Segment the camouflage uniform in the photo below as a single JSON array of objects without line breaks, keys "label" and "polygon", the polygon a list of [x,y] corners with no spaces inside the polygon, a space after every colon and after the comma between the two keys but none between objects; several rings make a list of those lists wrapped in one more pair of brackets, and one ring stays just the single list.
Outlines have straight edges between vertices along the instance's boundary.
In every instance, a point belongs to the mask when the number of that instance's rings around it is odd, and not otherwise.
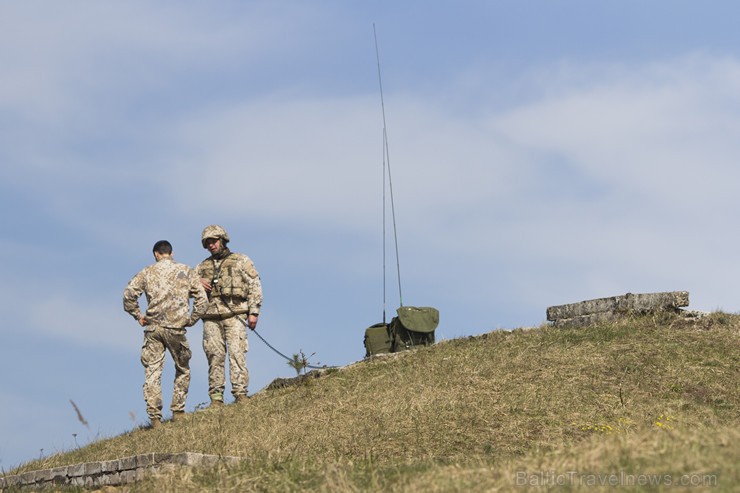
[{"label": "camouflage uniform", "polygon": [[[209,395],[213,401],[222,401],[225,388],[225,361],[228,352],[230,382],[232,395],[237,398],[247,395],[249,376],[246,364],[246,355],[248,344],[245,321],[249,315],[259,315],[262,302],[262,288],[258,273],[251,259],[245,255],[231,252],[226,247],[217,255],[213,254],[195,267],[199,277],[211,282],[212,290],[209,294],[210,300],[207,311],[203,317],[203,346],[209,365]],[[208,229],[204,230],[204,241]]]},{"label": "camouflage uniform", "polygon": [[[159,421],[162,416],[162,403],[161,378],[165,356],[165,348],[169,351],[174,361],[176,370],[171,411],[176,412],[184,411],[190,380],[189,362],[191,353],[186,336],[186,327],[192,326],[206,311],[208,302],[206,293],[196,273],[186,265],[175,262],[170,256],[161,259],[156,263],[145,268],[131,279],[123,294],[124,309],[138,321],[142,316],[138,300],[142,293],[146,293],[147,303],[145,318],[144,340],[141,353],[141,361],[145,369],[144,395],[150,419]],[[189,299],[194,298],[193,310],[191,315]]]}]

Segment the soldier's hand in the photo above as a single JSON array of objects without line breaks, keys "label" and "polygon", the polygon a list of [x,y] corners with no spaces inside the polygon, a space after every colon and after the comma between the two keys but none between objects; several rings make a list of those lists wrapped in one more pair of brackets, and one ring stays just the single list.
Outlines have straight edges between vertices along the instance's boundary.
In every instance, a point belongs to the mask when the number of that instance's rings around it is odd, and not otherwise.
[{"label": "soldier's hand", "polygon": [[209,280],[201,278],[200,281],[202,285],[207,292],[210,292],[212,289],[211,283]]},{"label": "soldier's hand", "polygon": [[144,326],[148,325],[148,323],[145,318],[145,317],[142,316],[138,321],[140,325],[140,326],[144,327]]},{"label": "soldier's hand", "polygon": [[247,326],[252,330],[255,330],[257,325],[258,317],[258,315],[253,314],[249,314],[247,322]]}]

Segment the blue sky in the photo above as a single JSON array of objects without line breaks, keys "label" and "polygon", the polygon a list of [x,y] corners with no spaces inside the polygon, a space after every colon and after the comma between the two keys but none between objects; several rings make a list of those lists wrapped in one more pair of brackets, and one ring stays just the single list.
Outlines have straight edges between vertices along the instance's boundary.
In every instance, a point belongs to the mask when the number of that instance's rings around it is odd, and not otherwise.
[{"label": "blue sky", "polygon": [[[740,178],[740,42],[735,24],[740,8],[735,2],[641,1],[392,1],[48,2],[0,2],[0,235],[4,355],[0,360],[0,468],[7,469],[27,460],[121,433],[146,422],[140,361],[141,329],[122,309],[121,294],[130,277],[152,261],[151,246],[161,238],[173,242],[176,260],[194,265],[206,256],[199,242],[203,226],[218,222],[230,232],[233,249],[253,257],[262,277],[265,299],[259,330],[270,343],[289,355],[302,350],[316,363],[343,365],[363,358],[363,329],[382,320],[382,121],[373,30],[378,33],[397,220],[404,305],[436,306],[441,312],[438,340],[543,323],[547,306],[633,292],[689,290],[692,310],[737,312],[738,182]],[[252,392],[295,372],[253,335],[248,356]],[[188,332],[194,355],[188,410],[208,400],[200,324]],[[390,249],[387,309],[390,317],[399,304]],[[171,396],[172,363],[167,361],[165,401]],[[69,400],[75,400],[90,427],[80,424]]]}]

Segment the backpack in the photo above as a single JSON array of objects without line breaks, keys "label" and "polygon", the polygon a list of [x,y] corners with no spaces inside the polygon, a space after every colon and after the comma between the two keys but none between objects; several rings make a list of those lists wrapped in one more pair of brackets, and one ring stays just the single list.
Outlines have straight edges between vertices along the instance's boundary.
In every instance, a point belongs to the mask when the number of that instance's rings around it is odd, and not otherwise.
[{"label": "backpack", "polygon": [[439,313],[436,308],[428,307],[406,307],[397,308],[397,316],[392,319],[390,324],[378,323],[366,329],[364,342],[366,350],[366,357],[374,355],[411,349],[417,346],[422,346],[434,344],[435,340],[434,332],[439,324]]},{"label": "backpack", "polygon": [[365,333],[364,344],[366,349],[366,353],[365,357],[369,357],[378,354],[382,354],[391,352],[391,341],[388,324],[382,323],[378,323],[366,329]]}]

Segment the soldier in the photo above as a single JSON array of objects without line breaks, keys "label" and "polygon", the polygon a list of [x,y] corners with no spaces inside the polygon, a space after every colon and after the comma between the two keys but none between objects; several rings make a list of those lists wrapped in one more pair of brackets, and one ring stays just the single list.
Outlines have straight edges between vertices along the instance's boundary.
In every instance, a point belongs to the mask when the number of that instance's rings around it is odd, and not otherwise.
[{"label": "soldier", "polygon": [[209,303],[207,312],[203,317],[203,347],[209,364],[209,395],[212,406],[219,406],[224,404],[225,376],[225,361],[228,354],[231,391],[237,403],[247,399],[247,389],[249,378],[246,360],[248,345],[245,326],[253,330],[256,328],[262,302],[262,290],[260,278],[251,259],[245,255],[229,251],[227,245],[230,239],[226,231],[220,225],[209,225],[202,231],[202,246],[212,254],[195,268],[205,289],[209,295]]},{"label": "soldier", "polygon": [[[185,406],[190,380],[189,362],[191,353],[186,336],[186,328],[195,324],[206,311],[208,303],[207,295],[195,271],[186,265],[173,261],[172,246],[167,240],[161,240],[154,244],[153,251],[156,263],[146,267],[132,278],[123,293],[124,310],[133,316],[144,329],[144,341],[141,354],[141,361],[145,369],[144,396],[152,428],[161,425],[162,405],[161,378],[165,357],[165,348],[169,351],[175,364],[176,371],[171,408],[174,422],[184,416]],[[138,300],[142,293],[146,293],[147,303],[146,315],[142,315]],[[195,298],[191,314],[189,298]]]}]

